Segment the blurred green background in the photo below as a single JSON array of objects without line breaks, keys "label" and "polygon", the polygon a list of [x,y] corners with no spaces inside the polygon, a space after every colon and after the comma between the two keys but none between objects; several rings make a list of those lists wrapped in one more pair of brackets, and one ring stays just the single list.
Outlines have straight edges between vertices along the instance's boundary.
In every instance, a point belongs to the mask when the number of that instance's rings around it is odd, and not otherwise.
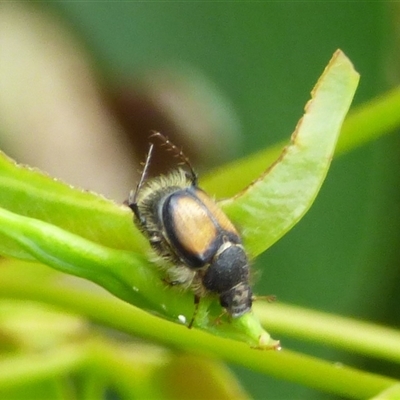
[{"label": "blurred green background", "polygon": [[[396,50],[395,29],[400,13],[398,7],[382,2],[101,2],[54,2],[43,7],[58,15],[89,54],[99,80],[105,92],[119,91],[124,82],[135,80],[151,71],[177,65],[202,76],[226,103],[234,137],[228,131],[219,145],[226,149],[226,158],[239,157],[280,141],[288,139],[302,113],[311,89],[335,50],[340,47],[353,62],[362,77],[353,107],[377,96],[396,83]],[[257,277],[255,292],[261,294],[276,294],[279,301],[384,323],[399,327],[400,275],[398,247],[399,217],[399,135],[391,135],[334,160],[326,181],[312,209],[296,227],[268,251],[256,260],[254,267]],[[232,366],[247,391],[255,398],[284,399],[329,397],[289,383],[271,379]],[[389,367],[336,352],[280,338],[284,346],[339,362],[368,367],[374,371],[395,376],[396,372]],[[193,114],[200,119],[208,116]]]}]

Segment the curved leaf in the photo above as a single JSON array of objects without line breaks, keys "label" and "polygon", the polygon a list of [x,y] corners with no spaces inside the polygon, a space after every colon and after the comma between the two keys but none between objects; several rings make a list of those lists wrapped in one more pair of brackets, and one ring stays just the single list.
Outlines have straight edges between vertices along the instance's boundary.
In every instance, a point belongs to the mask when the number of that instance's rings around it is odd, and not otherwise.
[{"label": "curved leaf", "polygon": [[117,204],[97,194],[72,187],[35,169],[20,165],[0,152],[0,207],[21,215],[38,219],[47,222],[100,244],[119,249],[142,251],[148,247],[145,240],[132,223],[132,212],[128,207]]},{"label": "curved leaf", "polygon": [[328,170],[343,121],[348,110],[358,84],[359,76],[346,56],[339,49],[334,55],[312,92],[312,97],[305,109],[305,114],[299,122],[292,136],[291,142],[284,150],[276,162],[266,170],[264,174],[239,194],[219,203],[226,212],[242,229],[243,238],[248,251],[252,256],[256,256],[268,248],[296,224],[311,206],[323,182]]}]

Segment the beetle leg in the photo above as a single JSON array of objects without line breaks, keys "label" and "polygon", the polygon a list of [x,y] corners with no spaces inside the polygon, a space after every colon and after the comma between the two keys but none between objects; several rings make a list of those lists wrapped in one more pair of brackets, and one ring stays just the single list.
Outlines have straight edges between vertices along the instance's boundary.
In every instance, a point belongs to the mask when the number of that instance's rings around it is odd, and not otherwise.
[{"label": "beetle leg", "polygon": [[189,329],[191,329],[195,320],[195,318],[197,314],[199,307],[200,300],[200,296],[196,295],[194,295],[194,301],[195,307],[193,315],[191,320],[188,326]]},{"label": "beetle leg", "polygon": [[228,312],[226,311],[228,310],[223,309],[223,310],[215,319],[213,323],[213,324],[217,326],[221,324],[222,324],[221,318],[226,315],[227,315],[228,319],[228,321],[231,321],[231,317],[232,318]]},{"label": "beetle leg", "polygon": [[161,280],[165,283],[170,286],[174,286],[181,285],[182,283],[181,281],[177,280],[172,280],[172,281],[167,279],[167,277],[166,279],[165,277]]},{"label": "beetle leg", "polygon": [[264,300],[268,302],[268,303],[272,303],[276,301],[276,296],[274,295],[254,296],[253,294],[252,299],[253,301]]}]

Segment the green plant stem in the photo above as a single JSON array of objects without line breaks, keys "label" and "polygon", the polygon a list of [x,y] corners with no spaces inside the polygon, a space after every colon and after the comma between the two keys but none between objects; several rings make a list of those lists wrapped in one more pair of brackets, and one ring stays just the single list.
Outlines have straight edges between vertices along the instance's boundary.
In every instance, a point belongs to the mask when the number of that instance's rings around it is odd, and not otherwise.
[{"label": "green plant stem", "polygon": [[[398,87],[352,110],[344,121],[336,148],[335,152],[335,156],[345,154],[359,147],[394,131],[395,129],[400,127],[400,87]],[[228,198],[236,194],[248,186],[248,184],[258,177],[268,166],[273,164],[280,155],[282,149],[288,144],[286,140],[243,159],[236,160],[212,171],[205,176],[201,181],[202,186],[207,192],[216,194],[219,198]]]},{"label": "green plant stem", "polygon": [[396,384],[398,385],[394,385],[388,389],[380,393],[376,396],[369,400],[396,400],[400,399],[400,384]]},{"label": "green plant stem", "polygon": [[219,338],[195,329],[190,330],[184,327],[153,316],[115,298],[87,292],[76,288],[69,288],[49,282],[37,283],[27,276],[13,277],[1,276],[0,280],[1,296],[46,302],[84,315],[93,320],[103,324],[143,338],[196,354],[212,357],[216,357],[275,377],[295,382],[324,391],[353,398],[365,398],[374,396],[398,382],[392,379],[333,364],[287,350],[279,351],[262,351],[251,349],[245,344],[226,339]]},{"label": "green plant stem", "polygon": [[98,338],[90,343],[91,350],[91,359],[94,365],[101,371],[103,375],[107,375],[108,379],[118,388],[120,396],[127,399],[139,398],[143,399],[160,397],[157,385],[152,384],[153,374],[154,370],[168,362],[170,357],[170,353],[164,349],[153,346],[149,347],[142,344],[131,346],[126,343],[119,344],[104,338]]},{"label": "green plant stem", "polygon": [[400,86],[389,91],[356,108],[350,112],[343,125],[339,139],[336,148],[336,155],[344,154],[394,131],[400,127]]},{"label": "green plant stem", "polygon": [[20,354],[0,358],[0,386],[2,389],[16,385],[31,383],[37,380],[43,380],[56,377],[78,369],[83,366],[87,359],[87,355],[80,346],[69,345],[38,354]]},{"label": "green plant stem", "polygon": [[[102,373],[100,375],[98,370],[93,368],[93,369],[84,370],[80,377],[83,382],[82,389],[79,398],[83,400],[103,399],[105,396],[105,391],[107,387],[107,378],[106,380]],[[84,349],[81,350],[84,351]]]},{"label": "green plant stem", "polygon": [[400,363],[400,332],[392,329],[340,316],[328,314],[321,312],[283,304],[263,304],[259,302],[254,305],[255,311],[263,325],[272,331],[277,335],[282,334],[288,334],[299,339],[328,345],[355,353],[359,353],[365,355],[390,361]]},{"label": "green plant stem", "polygon": [[136,398],[139,391],[143,392],[143,382],[153,367],[157,367],[168,358],[159,356],[161,352],[157,351],[157,357],[142,356],[139,363],[137,359],[140,352],[140,347],[127,348],[126,344],[116,344],[107,339],[97,337],[82,340],[78,343],[69,344],[44,352],[29,354],[21,354],[0,358],[0,391],[11,387],[15,387],[36,381],[43,381],[79,371],[84,372],[82,379],[85,379],[84,390],[80,397],[87,399],[102,398],[109,381],[115,383],[116,387],[122,389],[127,399]]}]

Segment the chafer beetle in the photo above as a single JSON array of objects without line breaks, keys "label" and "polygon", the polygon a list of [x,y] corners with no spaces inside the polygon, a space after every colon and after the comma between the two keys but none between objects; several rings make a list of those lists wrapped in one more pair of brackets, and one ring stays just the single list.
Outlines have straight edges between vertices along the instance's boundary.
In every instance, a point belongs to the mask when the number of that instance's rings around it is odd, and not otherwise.
[{"label": "chafer beetle", "polygon": [[149,167],[154,144],[150,144],[149,150],[141,177],[135,191],[131,192],[128,205],[133,211],[135,224],[148,239],[151,246],[161,259],[161,264],[167,272],[166,281],[173,285],[180,285],[185,289],[191,288],[195,297],[195,312],[189,325],[189,329],[194,321],[200,299],[210,293],[219,296],[220,304],[232,318],[237,318],[250,311],[252,306],[252,291],[249,284],[249,262],[239,234],[229,219],[218,206],[197,184],[197,176],[187,157],[163,135],[157,132],[151,136],[160,138],[181,160],[186,165],[187,169],[178,168],[165,175],[146,180],[146,175]]}]

